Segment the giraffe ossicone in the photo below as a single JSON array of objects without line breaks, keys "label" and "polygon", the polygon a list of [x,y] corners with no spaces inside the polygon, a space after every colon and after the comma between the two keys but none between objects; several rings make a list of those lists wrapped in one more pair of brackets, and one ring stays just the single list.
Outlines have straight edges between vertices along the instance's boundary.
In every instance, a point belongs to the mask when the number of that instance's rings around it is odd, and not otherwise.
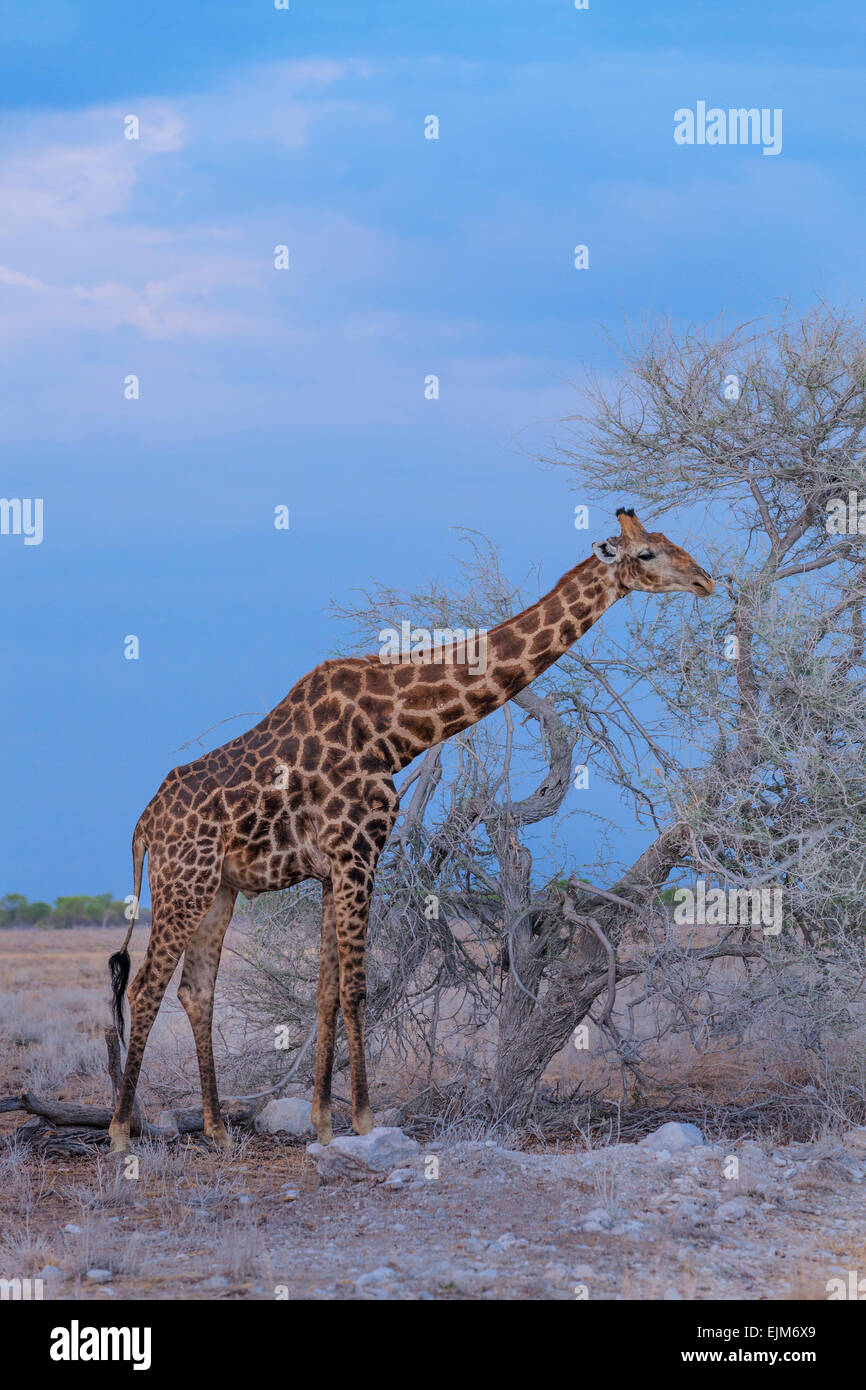
[{"label": "giraffe ossicone", "polygon": [[[135,1093],[147,1038],[169,981],[182,955],[184,966],[178,993],[192,1026],[200,1073],[205,1134],[220,1148],[230,1142],[220,1112],[212,1048],[213,998],[223,939],[239,892],[252,896],[314,878],[322,883],[322,929],[317,1001],[317,1046],[313,1117],[320,1143],[332,1139],[331,1088],[337,1015],[342,1010],[347,1035],[355,1133],[372,1129],[364,1053],[365,939],[376,864],[397,817],[398,797],[392,777],[422,752],[475,723],[519,693],[569,649],[617,599],[632,591],[710,595],[714,582],[689,554],[658,533],[648,533],[630,508],[617,511],[621,534],[594,543],[591,556],[564,575],[546,596],[485,634],[485,662],[468,660],[464,633],[462,652],[436,650],[427,661],[387,662],[379,655],[325,661],[308,673],[262,721],[242,736],[169,773],[137,823],[133,836],[134,902],[138,903],[146,854],[152,902],[152,928],[143,963],[128,990],[130,1022],[128,1051],[110,1132],[115,1151],[129,1148]],[[116,1026],[121,1039],[133,917],[123,946],[110,960]]]}]

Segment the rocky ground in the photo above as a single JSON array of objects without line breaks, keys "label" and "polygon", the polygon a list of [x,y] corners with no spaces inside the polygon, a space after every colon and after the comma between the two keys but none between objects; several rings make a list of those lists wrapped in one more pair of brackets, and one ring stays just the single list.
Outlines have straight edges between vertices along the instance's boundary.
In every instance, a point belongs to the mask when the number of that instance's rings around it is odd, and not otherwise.
[{"label": "rocky ground", "polygon": [[[694,1141],[690,1126],[668,1126],[641,1144],[559,1153],[515,1151],[486,1141],[416,1145],[393,1129],[380,1130],[364,1141],[344,1140],[343,1177],[337,1149],[308,1151],[306,1143],[259,1135],[248,1139],[227,1159],[190,1142],[142,1148],[137,1177],[124,1176],[124,1163],[106,1156],[43,1164],[44,1189],[30,1203],[27,1251],[19,1247],[16,1272],[41,1276],[54,1298],[367,1299],[636,1299],[828,1299],[828,1281],[866,1274],[866,1131],[853,1131],[847,1139],[770,1150],[750,1139],[728,1147]],[[6,1216],[11,1192],[8,1173],[0,1197]],[[369,1154],[351,1159],[352,1147],[365,1145]]]},{"label": "rocky ground", "polygon": [[[428,1147],[404,1159],[381,1188],[362,1177],[341,1179],[330,1150],[314,1154],[329,1183],[318,1190],[319,1231],[330,1238],[311,1258],[319,1295],[389,1298],[659,1299],[827,1297],[826,1281],[863,1267],[866,1253],[866,1131],[854,1131],[848,1144],[792,1147],[771,1152],[748,1140],[731,1149],[705,1144],[693,1126],[668,1125],[638,1145],[615,1145],[592,1152],[526,1153],[483,1142]],[[354,1257],[346,1267],[347,1242]]]},{"label": "rocky ground", "polygon": [[[218,1155],[193,1138],[137,1143],[132,1165],[98,1148],[80,1155],[37,1155],[8,1144],[0,1156],[0,1279],[42,1277],[45,1297],[63,1299],[590,1299],[825,1299],[866,1277],[866,1131],[839,1129],[808,1145],[667,1130],[642,1142],[587,1149],[580,1132],[554,1148],[510,1149],[478,1132],[407,1144],[393,1128],[374,1140],[340,1139],[323,1155],[309,1146],[307,1101],[282,1101],[276,1132],[237,1133],[232,1153]],[[109,1093],[104,1067],[105,960],[118,933],[6,932],[0,945],[0,1096],[30,1089],[54,1098],[104,1104]],[[172,1044],[176,1024],[187,1065],[195,1068],[187,1022],[176,1000],[163,1007],[149,1059],[150,1078],[172,1081],[180,1055]],[[11,1140],[24,1115],[0,1113],[0,1142]],[[177,1093],[185,1096],[186,1074],[178,1072]],[[294,1136],[278,1128],[293,1120]]]}]

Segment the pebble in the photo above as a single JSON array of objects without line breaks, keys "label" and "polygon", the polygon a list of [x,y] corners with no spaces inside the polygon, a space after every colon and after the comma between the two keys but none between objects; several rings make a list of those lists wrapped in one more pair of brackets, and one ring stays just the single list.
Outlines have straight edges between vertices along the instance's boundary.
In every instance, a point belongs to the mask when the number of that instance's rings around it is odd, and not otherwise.
[{"label": "pebble", "polygon": [[369,1285],[384,1282],[396,1278],[396,1271],[389,1266],[382,1266],[359,1276],[355,1281],[355,1286],[359,1288],[367,1287]]}]

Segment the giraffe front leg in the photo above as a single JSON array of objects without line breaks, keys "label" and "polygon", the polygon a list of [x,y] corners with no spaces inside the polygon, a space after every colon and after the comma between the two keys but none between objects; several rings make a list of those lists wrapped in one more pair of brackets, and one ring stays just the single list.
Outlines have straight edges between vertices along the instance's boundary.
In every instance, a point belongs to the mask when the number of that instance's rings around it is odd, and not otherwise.
[{"label": "giraffe front leg", "polygon": [[374,1125],[369,1099],[364,1044],[364,1019],[366,996],[366,976],[365,945],[372,873],[364,889],[354,882],[343,881],[339,888],[335,885],[336,922],[339,964],[339,996],[347,1037],[352,1089],[352,1118],[354,1133],[361,1135],[370,1132]]},{"label": "giraffe front leg", "polygon": [[354,1132],[359,1135],[368,1134],[375,1125],[370,1106],[366,1068],[364,1033],[364,1017],[366,997],[365,968],[363,956],[359,960],[356,953],[350,949],[345,952],[341,948],[340,959],[340,1005],[343,1015],[348,1044],[352,1094],[352,1123]]},{"label": "giraffe front leg", "polygon": [[337,1014],[339,1006],[339,969],[333,893],[330,881],[323,882],[321,950],[317,994],[317,1042],[316,1071],[312,1118],[317,1134],[318,1142],[325,1145],[331,1142],[333,1135],[331,1112],[331,1089]]},{"label": "giraffe front leg", "polygon": [[366,936],[376,865],[396,818],[400,800],[389,776],[373,778],[363,789],[362,800],[367,809],[367,818],[335,848],[331,860],[339,975],[339,998],[347,1034],[352,1088],[353,1127],[356,1134],[365,1135],[375,1126],[369,1100],[364,1043],[364,1019],[366,999]]}]

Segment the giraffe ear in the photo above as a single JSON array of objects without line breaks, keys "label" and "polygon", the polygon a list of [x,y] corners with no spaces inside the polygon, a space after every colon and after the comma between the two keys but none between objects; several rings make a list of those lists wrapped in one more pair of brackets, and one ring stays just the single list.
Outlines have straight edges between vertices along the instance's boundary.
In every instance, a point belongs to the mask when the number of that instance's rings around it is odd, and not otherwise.
[{"label": "giraffe ear", "polygon": [[607,565],[611,565],[615,563],[619,557],[616,542],[611,540],[606,540],[595,542],[592,547],[594,555],[603,563]]}]

